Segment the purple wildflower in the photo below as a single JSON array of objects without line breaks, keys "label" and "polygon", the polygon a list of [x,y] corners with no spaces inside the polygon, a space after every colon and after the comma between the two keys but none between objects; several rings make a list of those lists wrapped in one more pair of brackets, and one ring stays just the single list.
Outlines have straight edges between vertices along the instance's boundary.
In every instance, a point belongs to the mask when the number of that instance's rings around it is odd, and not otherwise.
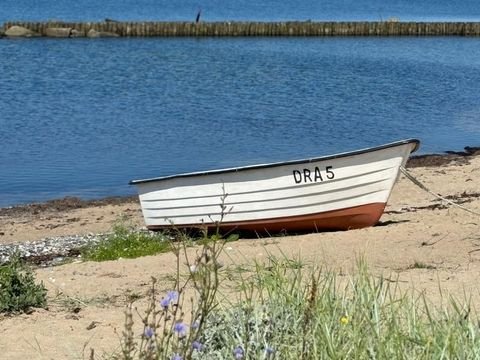
[{"label": "purple wildflower", "polygon": [[176,291],[168,291],[167,296],[170,300],[170,301],[174,302],[178,300],[178,292]]},{"label": "purple wildflower", "polygon": [[242,360],[244,357],[244,351],[242,347],[240,346],[238,346],[234,349],[233,354],[236,360]]},{"label": "purple wildflower", "polygon": [[170,300],[168,298],[164,298],[160,301],[160,306],[161,304],[162,308],[166,309],[168,308],[170,304]]},{"label": "purple wildflower", "polygon": [[144,331],[144,335],[148,338],[152,338],[154,335],[154,330],[150,327],[146,327]]},{"label": "purple wildflower", "polygon": [[174,291],[168,291],[166,296],[160,301],[160,305],[165,309],[167,309],[172,302],[176,302],[178,299],[178,292]]},{"label": "purple wildflower", "polygon": [[204,349],[204,345],[201,342],[197,341],[193,341],[192,346],[193,349],[199,351],[199,352],[203,350]]},{"label": "purple wildflower", "polygon": [[188,326],[185,324],[181,322],[176,322],[178,323],[175,323],[173,330],[176,332],[179,337],[182,337],[186,336],[187,330],[188,330]]},{"label": "purple wildflower", "polygon": [[183,360],[183,358],[177,353],[178,354],[174,354],[171,359],[172,360]]}]

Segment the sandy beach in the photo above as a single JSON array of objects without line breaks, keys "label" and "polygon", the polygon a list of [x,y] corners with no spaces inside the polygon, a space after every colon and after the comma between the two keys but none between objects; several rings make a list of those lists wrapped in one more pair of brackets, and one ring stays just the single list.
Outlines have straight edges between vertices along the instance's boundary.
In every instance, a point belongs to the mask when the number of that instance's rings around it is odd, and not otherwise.
[{"label": "sandy beach", "polygon": [[[347,275],[354,270],[357,259],[362,256],[366,259],[372,272],[383,275],[399,283],[402,288],[425,294],[437,306],[450,295],[460,300],[469,298],[474,309],[480,310],[480,287],[477,280],[480,275],[480,150],[464,154],[418,157],[409,162],[408,171],[431,191],[459,204],[472,212],[450,205],[418,187],[403,175],[396,185],[380,223],[374,227],[351,231],[320,233],[257,239],[242,239],[228,244],[223,261],[227,266],[266,258],[267,254],[285,254],[292,257],[299,256],[306,262],[319,264]],[[151,275],[160,280],[159,291],[167,291],[171,285],[170,279],[174,271],[175,257],[171,253],[129,260],[123,259],[103,263],[83,262],[79,259],[65,265],[35,269],[38,281],[43,281],[49,291],[49,306],[47,310],[35,310],[30,315],[0,316],[0,355],[6,359],[73,359],[88,358],[92,347],[97,356],[117,350],[119,345],[118,334],[122,331],[125,301],[129,294],[134,294],[140,298],[136,303],[139,310],[145,305]],[[90,200],[67,199],[18,207],[0,209],[0,244],[11,244],[37,240],[47,237],[109,232],[116,221],[126,221],[139,227],[144,225],[137,198]]]}]

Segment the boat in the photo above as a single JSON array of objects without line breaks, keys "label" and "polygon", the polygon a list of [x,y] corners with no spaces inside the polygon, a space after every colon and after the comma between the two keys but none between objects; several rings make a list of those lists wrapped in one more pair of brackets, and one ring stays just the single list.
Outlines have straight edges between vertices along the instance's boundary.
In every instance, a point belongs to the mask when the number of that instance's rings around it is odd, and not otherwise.
[{"label": "boat", "polygon": [[269,234],[283,232],[291,233],[357,229],[375,225],[380,219],[399,173],[400,167],[405,165],[411,153],[418,149],[420,142],[415,139],[406,139],[370,148],[307,159],[189,173],[139,180],[133,180],[129,183],[137,187],[140,202],[147,229],[158,230],[173,228],[188,228],[227,231],[243,231]]}]

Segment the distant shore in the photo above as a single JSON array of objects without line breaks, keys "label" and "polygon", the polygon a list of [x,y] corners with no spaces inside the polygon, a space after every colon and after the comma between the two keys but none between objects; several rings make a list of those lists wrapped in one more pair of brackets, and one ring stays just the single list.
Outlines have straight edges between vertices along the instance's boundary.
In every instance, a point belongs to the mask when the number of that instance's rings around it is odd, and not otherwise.
[{"label": "distant shore", "polygon": [[5,36],[16,37],[92,38],[105,37],[207,37],[282,36],[480,36],[480,22],[403,22],[394,17],[384,21],[335,21],[331,22],[297,21],[268,22],[231,21],[205,22],[201,21],[185,22],[172,22],[166,21],[148,22],[144,21],[128,22],[106,19],[102,22],[72,22],[56,21],[34,22],[14,21],[6,22],[1,31]]}]

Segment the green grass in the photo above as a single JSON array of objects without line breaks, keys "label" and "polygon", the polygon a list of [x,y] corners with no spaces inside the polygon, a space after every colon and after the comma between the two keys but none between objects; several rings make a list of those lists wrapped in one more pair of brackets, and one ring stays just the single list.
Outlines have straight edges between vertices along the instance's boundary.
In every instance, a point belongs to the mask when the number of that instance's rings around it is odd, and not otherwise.
[{"label": "green grass", "polygon": [[82,256],[85,260],[102,261],[115,260],[121,258],[134,258],[167,252],[171,250],[170,242],[164,234],[160,233],[155,233],[134,231],[121,223],[120,225],[115,225],[112,234],[108,235],[105,239],[98,244],[82,249]]},{"label": "green grass", "polygon": [[422,294],[400,291],[396,284],[369,273],[365,263],[360,262],[356,274],[349,278],[341,277],[337,273],[309,268],[285,268],[285,260],[272,258],[269,264],[258,264],[250,277],[245,277],[242,281],[243,295],[238,301],[218,307],[207,319],[202,336],[205,348],[195,359],[226,359],[232,357],[232,350],[241,346],[245,359],[376,359],[480,359],[480,331],[477,317],[472,315],[468,303],[462,304],[448,298],[449,305],[442,309],[434,308]]}]

